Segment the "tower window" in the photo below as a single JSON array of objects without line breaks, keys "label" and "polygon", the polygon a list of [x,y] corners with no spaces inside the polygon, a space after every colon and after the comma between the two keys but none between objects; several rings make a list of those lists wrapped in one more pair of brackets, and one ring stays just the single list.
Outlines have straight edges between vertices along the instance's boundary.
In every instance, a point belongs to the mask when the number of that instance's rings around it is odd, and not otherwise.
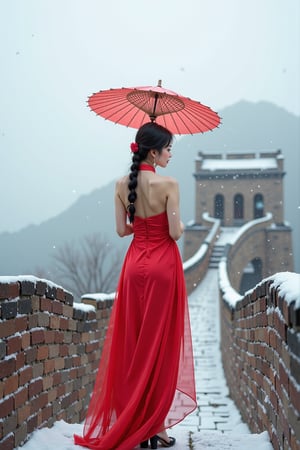
[{"label": "tower window", "polygon": [[214,217],[223,220],[224,218],[224,197],[222,194],[218,194],[215,196],[214,205]]},{"label": "tower window", "polygon": [[243,219],[244,217],[244,200],[242,195],[240,194],[236,194],[234,197],[234,219]]},{"label": "tower window", "polygon": [[254,219],[260,218],[264,216],[264,202],[263,195],[261,194],[256,194],[254,197]]}]

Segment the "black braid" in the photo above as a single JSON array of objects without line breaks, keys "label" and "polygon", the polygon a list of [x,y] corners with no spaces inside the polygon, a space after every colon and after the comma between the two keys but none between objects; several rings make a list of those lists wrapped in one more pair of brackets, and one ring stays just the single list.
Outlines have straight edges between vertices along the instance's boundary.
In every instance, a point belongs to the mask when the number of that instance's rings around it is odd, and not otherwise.
[{"label": "black braid", "polygon": [[138,174],[141,162],[147,158],[148,153],[151,149],[155,149],[160,153],[165,146],[171,143],[173,136],[167,129],[153,122],[143,124],[136,134],[136,143],[138,146],[138,151],[134,152],[132,158],[132,164],[130,168],[128,187],[129,191],[128,198],[129,204],[127,208],[129,216],[130,223],[133,223],[136,209],[134,204],[137,198],[136,188],[137,184]]},{"label": "black braid", "polygon": [[127,208],[129,215],[129,220],[131,224],[134,220],[135,208],[134,204],[137,198],[136,188],[137,186],[137,179],[140,163],[141,165],[141,158],[139,152],[137,152],[133,154],[132,159],[132,164],[130,168],[129,180],[128,187],[129,191],[128,198],[129,204]]}]

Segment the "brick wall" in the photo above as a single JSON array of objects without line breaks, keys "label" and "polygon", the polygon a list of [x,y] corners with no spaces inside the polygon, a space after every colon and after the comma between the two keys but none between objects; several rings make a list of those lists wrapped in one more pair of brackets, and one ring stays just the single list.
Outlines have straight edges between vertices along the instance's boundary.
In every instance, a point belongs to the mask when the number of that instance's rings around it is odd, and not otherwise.
[{"label": "brick wall", "polygon": [[0,278],[0,450],[10,450],[23,443],[34,430],[43,426],[51,426],[57,420],[80,423],[84,418],[93,386],[113,300],[94,302],[95,307],[87,311],[73,307],[73,296],[62,288],[49,282],[32,277]]},{"label": "brick wall", "polygon": [[235,241],[227,245],[227,261],[231,284],[238,292],[240,288],[243,272],[241,269],[245,268],[248,262],[255,258],[259,258],[262,262],[262,279],[274,273],[284,271],[293,271],[293,254],[291,253],[292,245],[292,232],[290,228],[286,226],[278,227],[272,223],[272,216],[269,212],[265,217],[251,221],[241,227]]},{"label": "brick wall", "polygon": [[[185,280],[188,294],[190,294],[202,280],[206,273],[209,265],[210,258],[214,244],[220,233],[220,220],[208,216],[205,212],[203,216],[203,221],[205,225],[205,236],[204,238],[202,227],[200,232],[201,238],[200,245],[199,240],[196,236],[199,232],[198,225],[194,224],[186,228],[185,232],[184,251],[184,255],[188,254],[190,256],[184,261],[183,265]],[[189,250],[185,250],[187,246]]]},{"label": "brick wall", "polygon": [[[272,277],[263,281],[257,287],[234,305],[228,301],[228,294],[225,287],[220,290],[221,328],[221,344],[224,369],[231,395],[252,432],[260,432],[268,430],[274,449],[285,449],[299,450],[300,446],[300,305],[296,306],[295,301],[279,293],[279,289],[272,285]],[[290,273],[291,281],[295,278],[299,285],[299,275]]]}]

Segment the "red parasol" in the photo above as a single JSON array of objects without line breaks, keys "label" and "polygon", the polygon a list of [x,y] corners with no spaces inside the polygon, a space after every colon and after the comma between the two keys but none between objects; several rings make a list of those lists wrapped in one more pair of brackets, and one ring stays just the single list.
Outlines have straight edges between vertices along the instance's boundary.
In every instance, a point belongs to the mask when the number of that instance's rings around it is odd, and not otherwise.
[{"label": "red parasol", "polygon": [[133,128],[138,128],[142,125],[150,120],[155,122],[165,127],[171,132],[175,134],[187,134],[202,133],[217,127],[220,123],[220,116],[210,108],[197,101],[182,96],[161,86],[161,82],[159,79],[158,86],[149,86],[103,90],[90,96],[88,100],[89,107],[98,115],[113,122]]}]

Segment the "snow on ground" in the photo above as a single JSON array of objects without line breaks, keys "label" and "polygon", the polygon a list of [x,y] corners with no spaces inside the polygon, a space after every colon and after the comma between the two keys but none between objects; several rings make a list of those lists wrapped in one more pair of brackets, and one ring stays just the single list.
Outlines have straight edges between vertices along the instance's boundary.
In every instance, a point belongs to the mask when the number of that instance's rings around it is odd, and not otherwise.
[{"label": "snow on ground", "polygon": [[[193,448],[193,450],[257,450],[273,450],[269,440],[268,433],[266,432],[259,434],[242,434],[211,432],[190,433],[185,430],[178,429],[171,430],[169,434],[176,438],[176,444],[174,448],[178,450]],[[83,450],[84,447],[74,445],[73,440],[73,434],[82,434],[83,425],[75,424],[68,424],[62,420],[55,423],[51,429],[45,428],[34,432],[29,440],[23,447],[19,447],[19,450]],[[193,447],[189,447],[189,441],[191,437],[193,442]]]}]

